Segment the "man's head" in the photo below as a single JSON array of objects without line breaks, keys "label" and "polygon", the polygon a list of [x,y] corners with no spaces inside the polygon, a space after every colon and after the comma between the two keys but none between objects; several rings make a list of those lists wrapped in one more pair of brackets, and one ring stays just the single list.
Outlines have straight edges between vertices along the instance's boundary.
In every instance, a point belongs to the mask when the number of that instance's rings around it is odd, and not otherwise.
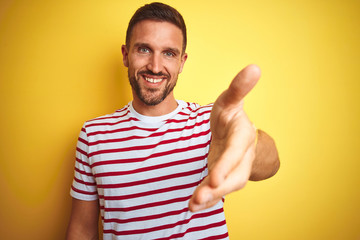
[{"label": "man's head", "polygon": [[159,2],[155,2],[150,4],[147,4],[137,10],[132,17],[129,23],[126,34],[126,45],[129,46],[133,28],[138,23],[145,20],[151,20],[163,22],[168,22],[173,24],[181,30],[183,37],[182,53],[185,53],[187,42],[186,26],[183,18],[181,14],[177,10],[170,6]]},{"label": "man's head", "polygon": [[187,57],[184,49],[186,44],[186,36],[185,25],[180,14],[174,9],[164,4],[158,3],[146,5],[138,10],[130,21],[127,34],[126,45],[122,45],[123,61],[125,66],[128,67],[128,76],[133,92],[133,104],[138,106],[144,104],[148,106],[154,106],[164,102],[161,106],[177,103],[172,93],[177,81],[178,75],[182,70]]}]

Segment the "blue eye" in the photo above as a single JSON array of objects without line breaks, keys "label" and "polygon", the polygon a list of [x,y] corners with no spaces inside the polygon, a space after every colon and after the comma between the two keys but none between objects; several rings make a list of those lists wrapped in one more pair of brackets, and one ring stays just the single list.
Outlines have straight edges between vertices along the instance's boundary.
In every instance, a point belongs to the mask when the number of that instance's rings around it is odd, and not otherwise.
[{"label": "blue eye", "polygon": [[150,52],[149,49],[142,47],[141,47],[137,50],[141,53],[149,53]]},{"label": "blue eye", "polygon": [[176,55],[172,52],[165,52],[164,55],[168,57],[173,57]]}]

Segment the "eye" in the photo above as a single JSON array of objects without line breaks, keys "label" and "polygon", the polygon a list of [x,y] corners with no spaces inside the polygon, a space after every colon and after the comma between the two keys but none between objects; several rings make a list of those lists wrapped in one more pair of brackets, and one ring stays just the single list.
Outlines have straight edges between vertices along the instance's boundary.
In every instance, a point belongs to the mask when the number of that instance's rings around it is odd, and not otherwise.
[{"label": "eye", "polygon": [[147,48],[143,47],[139,47],[138,50],[139,53],[148,53],[151,51]]},{"label": "eye", "polygon": [[176,55],[176,54],[170,51],[166,51],[168,52],[164,52],[164,55],[168,57],[175,57]]}]

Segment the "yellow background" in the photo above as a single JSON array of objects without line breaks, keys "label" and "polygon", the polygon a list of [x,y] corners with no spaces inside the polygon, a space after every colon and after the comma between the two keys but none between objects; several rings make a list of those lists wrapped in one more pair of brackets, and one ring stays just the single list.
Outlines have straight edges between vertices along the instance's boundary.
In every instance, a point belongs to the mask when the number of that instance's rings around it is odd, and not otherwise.
[{"label": "yellow background", "polygon": [[[305,239],[309,240],[328,239],[360,239],[360,129],[359,125],[360,57],[360,2],[355,0],[256,1],[241,1],[177,0],[168,2],[182,12],[188,27],[188,59],[175,92],[177,98],[204,104],[213,102],[240,69],[251,63],[257,63],[262,68],[262,78],[245,102],[248,114],[258,127],[264,129],[276,140],[282,164],[279,173],[270,180],[248,184],[244,189],[227,197],[225,205],[230,239],[260,240],[267,239]],[[124,41],[127,24],[133,12],[148,1],[73,1],[48,1],[42,0],[22,1],[0,0],[0,190],[0,238],[5,240],[30,239],[63,239],[69,217],[71,201],[69,190],[73,173],[74,153],[77,136],[84,121],[119,109],[131,99],[126,70],[122,65],[121,45]]]}]

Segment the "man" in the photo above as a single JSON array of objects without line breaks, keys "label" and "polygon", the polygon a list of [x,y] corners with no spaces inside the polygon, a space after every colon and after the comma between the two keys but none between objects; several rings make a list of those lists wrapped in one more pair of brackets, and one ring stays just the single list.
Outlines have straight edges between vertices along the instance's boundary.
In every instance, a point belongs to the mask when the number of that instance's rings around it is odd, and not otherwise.
[{"label": "man", "polygon": [[130,21],[127,32],[126,45],[122,46],[123,61],[128,70],[128,74],[133,94],[133,101],[114,113],[86,122],[81,131],[77,147],[75,175],[71,191],[73,202],[71,218],[66,239],[97,239],[99,209],[102,217],[104,239],[229,239],[223,209],[223,197],[227,194],[243,188],[248,180],[260,180],[268,178],[275,174],[280,166],[274,141],[265,133],[255,129],[243,109],[243,99],[256,83],[260,76],[260,72],[257,66],[251,65],[242,70],[234,79],[227,90],[222,93],[213,105],[203,106],[176,100],[174,96],[173,89],[187,59],[186,49],[186,28],[182,16],[172,7],[159,3],[152,3],[139,8]]}]

